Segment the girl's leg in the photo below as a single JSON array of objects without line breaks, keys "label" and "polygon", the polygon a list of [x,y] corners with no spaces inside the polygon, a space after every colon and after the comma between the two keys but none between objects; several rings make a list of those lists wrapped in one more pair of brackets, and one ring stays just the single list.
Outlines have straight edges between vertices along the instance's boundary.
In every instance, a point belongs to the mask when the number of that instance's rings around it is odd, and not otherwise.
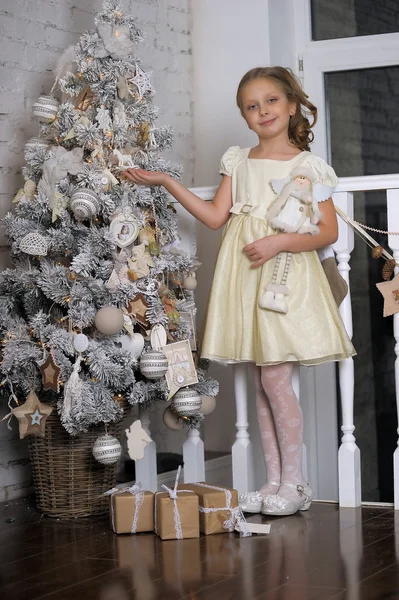
[{"label": "girl's leg", "polygon": [[277,495],[287,500],[298,500],[298,491],[289,486],[283,484],[288,483],[295,485],[307,485],[303,478],[302,469],[303,418],[301,408],[292,386],[292,379],[293,363],[287,363],[274,366],[262,367],[261,374],[262,386],[269,400],[274,420],[281,457],[281,480],[282,484]]},{"label": "girl's leg", "polygon": [[251,365],[254,376],[256,395],[256,402],[257,416],[266,466],[267,483],[261,488],[260,492],[262,496],[276,494],[279,488],[281,477],[281,467],[280,454],[274,420],[268,399],[263,388],[261,380],[261,368],[255,365]]}]

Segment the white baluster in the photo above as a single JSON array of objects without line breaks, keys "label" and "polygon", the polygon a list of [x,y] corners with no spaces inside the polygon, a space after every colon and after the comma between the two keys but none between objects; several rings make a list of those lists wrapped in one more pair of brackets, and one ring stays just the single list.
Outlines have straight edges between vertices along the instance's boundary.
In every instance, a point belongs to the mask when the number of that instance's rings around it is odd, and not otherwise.
[{"label": "white baluster", "polygon": [[[339,502],[342,507],[355,507],[361,505],[361,481],[360,452],[353,434],[355,428],[354,423],[354,368],[353,359],[349,358],[339,363],[339,380],[342,409],[342,441],[338,454],[339,486]],[[348,334],[351,339],[353,334],[351,300],[350,296],[349,275],[350,267],[349,262],[354,246],[354,232],[342,219],[338,218],[339,228],[339,236],[334,248],[337,254],[338,269],[348,285],[348,293],[340,307],[340,312]],[[339,192],[334,194],[334,203],[353,219],[353,194],[348,192]]]},{"label": "white baluster", "polygon": [[234,383],[237,421],[236,424],[237,429],[236,440],[232,448],[233,487],[240,493],[253,491],[254,479],[253,451],[252,445],[248,431],[248,408],[247,365],[244,363],[239,363],[234,366]]},{"label": "white baluster", "polygon": [[[392,231],[399,231],[399,189],[391,189],[387,191],[388,230]],[[393,320],[394,326],[395,350],[396,357],[395,362],[395,384],[397,411],[397,415],[399,415],[399,314],[395,313]],[[394,454],[394,504],[395,510],[399,510],[399,439]],[[393,255],[397,263],[399,263],[399,236],[390,235],[388,238],[388,243],[393,252]],[[395,271],[397,274],[398,270],[396,267]],[[399,436],[399,427],[397,430]]]},{"label": "white baluster", "polygon": [[187,439],[183,445],[184,477],[184,483],[191,483],[205,481],[205,469],[204,446],[203,442],[200,437],[200,433],[198,429],[190,429],[187,435]]},{"label": "white baluster", "polygon": [[[143,489],[154,492],[157,491],[157,473],[156,450],[156,445],[154,441],[152,441],[145,447],[144,456],[142,459],[135,461],[136,481],[141,483]],[[150,428],[150,422],[148,410],[140,410],[139,415],[143,428],[147,434],[151,437]]]}]

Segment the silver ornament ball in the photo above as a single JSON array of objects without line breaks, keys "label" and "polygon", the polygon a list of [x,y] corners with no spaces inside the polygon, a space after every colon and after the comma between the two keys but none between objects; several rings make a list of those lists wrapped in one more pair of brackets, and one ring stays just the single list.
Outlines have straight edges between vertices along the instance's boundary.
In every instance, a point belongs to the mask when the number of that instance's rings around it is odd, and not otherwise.
[{"label": "silver ornament ball", "polygon": [[59,103],[53,96],[44,95],[39,97],[33,105],[32,109],[33,115],[39,122],[46,123],[52,123],[56,119],[58,112],[59,107]]},{"label": "silver ornament ball", "polygon": [[201,397],[195,389],[189,387],[185,387],[178,390],[174,396],[172,400],[172,405],[174,412],[182,416],[186,416],[188,417],[198,415],[201,411]]},{"label": "silver ornament ball", "polygon": [[94,191],[87,188],[81,188],[74,191],[71,197],[71,201],[70,205],[74,215],[77,220],[81,220],[88,219],[94,216],[99,212],[100,206],[99,200],[97,195]]},{"label": "silver ornament ball", "polygon": [[122,311],[116,307],[112,306],[105,306],[98,311],[95,318],[95,325],[98,330],[102,333],[106,335],[114,335],[120,332],[124,325],[124,316]]},{"label": "silver ornament ball", "polygon": [[154,380],[162,378],[166,373],[168,369],[168,360],[166,356],[160,351],[156,350],[150,350],[142,354],[140,361],[140,371],[147,379]]},{"label": "silver ornament ball", "polygon": [[164,412],[163,415],[163,421],[166,426],[170,429],[174,431],[178,431],[183,429],[184,425],[182,421],[172,412],[170,407],[167,407]]},{"label": "silver ornament ball", "polygon": [[106,465],[110,465],[116,463],[119,459],[121,455],[122,451],[121,445],[118,440],[114,437],[108,434],[105,434],[99,437],[98,437],[93,446],[92,452],[95,459],[100,463]]},{"label": "silver ornament ball", "polygon": [[45,150],[50,147],[51,143],[48,141],[44,139],[38,137],[34,137],[30,139],[29,139],[24,146],[25,152],[27,151],[40,149]]}]

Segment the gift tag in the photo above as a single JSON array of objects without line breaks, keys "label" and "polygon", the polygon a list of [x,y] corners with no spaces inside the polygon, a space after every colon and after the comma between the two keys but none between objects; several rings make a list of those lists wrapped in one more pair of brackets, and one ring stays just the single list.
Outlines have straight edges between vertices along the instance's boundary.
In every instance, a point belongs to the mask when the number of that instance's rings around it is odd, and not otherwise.
[{"label": "gift tag", "polygon": [[125,430],[127,438],[128,453],[130,458],[133,460],[141,460],[144,456],[144,449],[152,440],[142,427],[140,420],[137,420],[131,424],[130,428]]},{"label": "gift tag", "polygon": [[160,324],[156,324],[151,330],[150,336],[151,346],[154,350],[161,350],[162,347],[166,345],[167,341],[167,334],[165,328]]}]

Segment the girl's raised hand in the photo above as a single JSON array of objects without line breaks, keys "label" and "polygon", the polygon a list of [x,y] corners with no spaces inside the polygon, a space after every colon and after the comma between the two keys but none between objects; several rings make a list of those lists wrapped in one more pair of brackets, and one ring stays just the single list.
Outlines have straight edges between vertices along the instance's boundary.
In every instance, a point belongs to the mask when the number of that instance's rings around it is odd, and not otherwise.
[{"label": "girl's raised hand", "polygon": [[273,235],[262,238],[243,247],[243,250],[247,255],[252,264],[250,268],[253,269],[258,267],[277,255],[279,252],[283,251],[283,233],[278,235]]},{"label": "girl's raised hand", "polygon": [[129,168],[124,171],[123,174],[129,180],[136,184],[148,186],[159,185],[164,185],[167,180],[168,175],[166,173],[155,171],[147,171],[143,169],[135,169]]}]

